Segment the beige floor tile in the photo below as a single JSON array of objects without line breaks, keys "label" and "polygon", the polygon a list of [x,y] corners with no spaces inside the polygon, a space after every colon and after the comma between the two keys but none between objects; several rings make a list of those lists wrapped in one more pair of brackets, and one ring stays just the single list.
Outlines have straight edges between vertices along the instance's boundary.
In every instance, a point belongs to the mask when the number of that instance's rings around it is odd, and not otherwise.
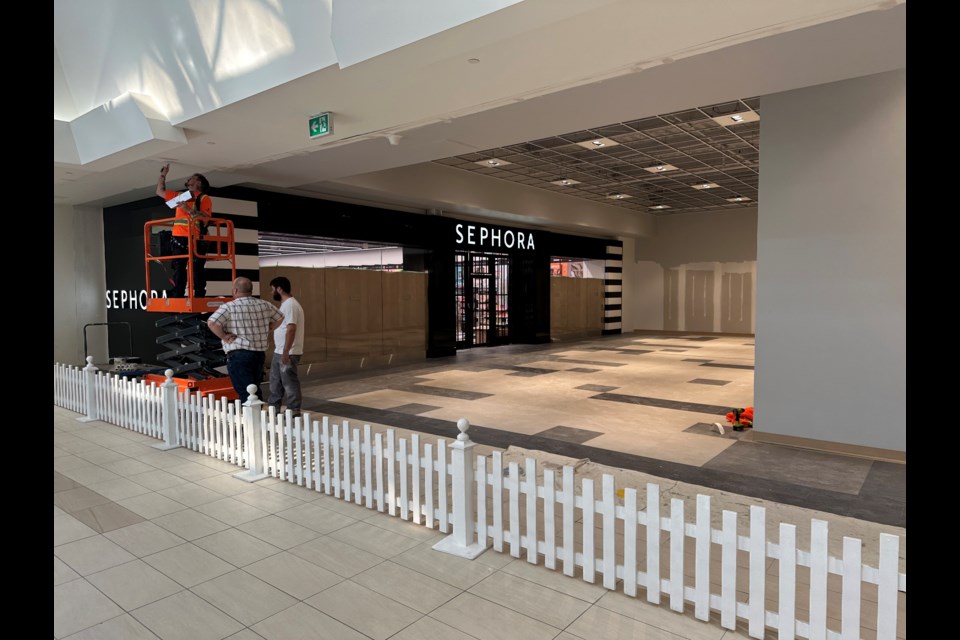
[{"label": "beige floor tile", "polygon": [[236,526],[236,528],[282,549],[289,549],[319,537],[321,534],[313,530],[275,515],[270,515]]},{"label": "beige floor tile", "polygon": [[282,518],[309,528],[322,534],[326,534],[345,527],[358,521],[349,517],[321,507],[314,503],[302,503],[297,506],[275,514]]},{"label": "beige floor tile", "polygon": [[87,467],[81,467],[62,470],[62,474],[79,483],[88,487],[93,484],[119,478],[120,476],[99,466],[93,465]]},{"label": "beige floor tile", "polygon": [[101,535],[97,535],[59,546],[54,548],[54,553],[82,577],[135,559],[135,557],[118,545]]},{"label": "beige floor tile", "polygon": [[364,520],[381,514],[375,509],[369,509],[365,506],[359,505],[336,498],[324,494],[320,499],[313,502],[323,508],[338,513],[356,520]]},{"label": "beige floor tile", "polygon": [[92,463],[102,466],[106,463],[120,461],[127,458],[124,454],[105,448],[94,450],[86,451],[76,454],[80,457]]},{"label": "beige floor tile", "polygon": [[669,610],[668,597],[663,600],[663,605],[659,606],[649,603],[642,597],[634,598],[618,592],[609,592],[597,602],[596,606],[625,616],[659,629],[680,635],[691,640],[720,640],[723,630],[716,626],[696,619],[692,615],[692,606],[687,607],[691,613],[688,615]]},{"label": "beige floor tile", "polygon": [[290,553],[343,577],[349,578],[382,562],[384,559],[336,540],[325,537],[320,537],[288,550]]},{"label": "beige floor tile", "polygon": [[469,593],[464,593],[431,613],[431,617],[482,640],[552,640],[561,630]]},{"label": "beige floor tile", "polygon": [[291,554],[287,552],[277,554],[245,566],[245,571],[300,600],[308,598],[344,580],[344,578]]},{"label": "beige floor tile", "polygon": [[189,591],[183,591],[130,612],[136,619],[164,640],[218,640],[243,629],[243,625],[203,599]]},{"label": "beige floor tile", "polygon": [[384,558],[390,558],[420,544],[417,540],[375,526],[366,522],[358,522],[330,533],[328,537],[336,539]]},{"label": "beige floor tile", "polygon": [[308,604],[347,625],[376,640],[384,640],[419,619],[422,614],[391,599],[347,580],[321,592],[305,601]]},{"label": "beige floor tile", "polygon": [[190,543],[186,543],[143,558],[143,560],[167,576],[184,586],[189,588],[234,570],[235,567],[212,554]]},{"label": "beige floor tile", "polygon": [[428,616],[424,617],[407,627],[397,634],[392,636],[392,640],[473,640],[474,636],[471,636],[436,620]]},{"label": "beige floor tile", "polygon": [[262,480],[257,482],[258,487],[264,488],[284,494],[305,502],[310,502],[319,499],[325,495],[321,492],[317,492],[314,488],[308,489],[304,486],[299,485],[282,481],[272,478],[267,479],[277,481],[269,485],[264,485]]},{"label": "beige floor tile", "polygon": [[53,514],[54,518],[64,515],[68,515],[67,513],[58,507],[54,505],[53,508]]},{"label": "beige floor tile", "polygon": [[113,501],[119,501],[128,498],[149,493],[150,490],[126,478],[119,478],[90,485],[90,489],[106,497]]},{"label": "beige floor tile", "polygon": [[82,488],[82,485],[54,470],[54,493]]},{"label": "beige floor tile", "polygon": [[147,472],[127,477],[132,481],[142,485],[154,491],[158,491],[185,483],[187,480],[161,469],[155,469]]},{"label": "beige floor tile", "polygon": [[86,487],[82,487],[61,491],[54,493],[54,504],[66,512],[71,513],[94,506],[110,502],[110,499]]},{"label": "beige floor tile", "polygon": [[185,540],[177,536],[149,521],[145,521],[140,523],[107,532],[105,536],[137,557],[147,556],[184,543]]},{"label": "beige floor tile", "polygon": [[422,544],[391,559],[391,561],[463,590],[469,588],[496,571],[492,567],[442,552],[432,550],[430,542]]},{"label": "beige floor tile", "polygon": [[169,467],[177,466],[183,464],[183,459],[168,452],[161,452],[154,448],[150,448],[149,452],[135,458],[157,469],[165,469]]},{"label": "beige floor tile", "polygon": [[[157,450],[145,442],[138,442],[132,441],[131,443],[110,447],[114,450],[132,458],[138,459],[143,456],[155,454]],[[156,442],[152,437],[148,442]],[[146,465],[152,468],[157,468],[151,465]]]},{"label": "beige floor tile", "polygon": [[54,635],[58,638],[63,638],[69,635],[123,614],[123,610],[84,579],[80,578],[54,587]]},{"label": "beige floor tile", "polygon": [[182,464],[166,468],[165,470],[169,473],[187,480],[193,481],[222,474],[220,471],[213,469],[208,466],[194,462],[187,461]]},{"label": "beige floor tile", "polygon": [[282,511],[304,504],[303,501],[285,494],[267,489],[255,488],[254,490],[233,496],[238,500],[269,513],[274,513]]},{"label": "beige floor tile", "polygon": [[123,454],[119,454],[125,457],[116,461],[105,463],[100,466],[114,473],[124,477],[140,474],[155,470],[155,468],[138,460],[130,458]]},{"label": "beige floor tile", "polygon": [[263,636],[256,633],[249,629],[245,629],[235,634],[231,635],[224,640],[263,640]]},{"label": "beige floor tile", "polygon": [[194,507],[216,501],[224,498],[224,495],[205,487],[189,482],[178,485],[157,491],[158,493],[183,504],[189,507]]},{"label": "beige floor tile", "polygon": [[260,539],[241,531],[231,528],[193,541],[196,545],[238,567],[242,567],[280,553],[280,549]]},{"label": "beige floor tile", "polygon": [[239,466],[227,461],[217,459],[213,457],[204,455],[202,458],[197,458],[193,461],[199,464],[201,464],[217,471],[223,474],[235,473],[242,470]]},{"label": "beige floor tile", "polygon": [[470,588],[468,592],[559,629],[564,629],[592,605],[587,602],[512,575],[501,572],[497,572]]},{"label": "beige floor tile", "polygon": [[299,603],[253,626],[252,630],[267,640],[303,640],[307,638],[327,638],[339,640],[368,640],[366,636],[308,605],[303,603]]},{"label": "beige floor tile", "polygon": [[354,576],[351,581],[390,598],[422,613],[428,613],[459,595],[462,590],[403,566],[387,561]]},{"label": "beige floor tile", "polygon": [[[640,637],[646,640],[684,640],[684,636],[671,633],[610,611],[593,606],[565,630],[583,640],[633,640]],[[716,627],[717,634],[715,638],[721,638],[724,630]]]},{"label": "beige floor tile", "polygon": [[171,514],[151,519],[152,522],[178,536],[190,541],[198,539],[229,528],[226,524],[195,509],[186,509]]},{"label": "beige floor tile", "polygon": [[297,600],[265,582],[241,570],[237,570],[196,586],[191,591],[245,625],[250,626],[296,604]]},{"label": "beige floor tile", "polygon": [[226,475],[222,474],[220,475],[202,479],[196,481],[196,484],[206,487],[226,496],[234,496],[251,490],[251,485],[245,481],[235,478],[231,475]]},{"label": "beige floor tile", "polygon": [[145,518],[114,502],[110,502],[74,512],[73,516],[96,531],[103,533],[142,522]]},{"label": "beige floor tile", "polygon": [[54,556],[54,586],[82,577],[56,556]]},{"label": "beige floor tile", "polygon": [[129,614],[123,614],[107,621],[88,628],[78,633],[68,636],[65,640],[156,640],[157,636],[150,631]]},{"label": "beige floor tile", "polygon": [[98,533],[69,514],[53,517],[53,546],[56,547],[60,545],[97,535]]},{"label": "beige floor tile", "polygon": [[117,503],[148,519],[152,519],[156,518],[183,510],[188,507],[180,503],[163,496],[156,493],[148,493],[117,501]]},{"label": "beige floor tile", "polygon": [[62,473],[67,470],[96,467],[96,465],[76,456],[71,452],[67,455],[55,458],[53,463],[54,469]]},{"label": "beige floor tile", "polygon": [[507,565],[503,567],[501,571],[524,579],[574,597],[587,602],[594,603],[609,591],[600,585],[585,582],[579,577],[566,576],[562,572],[562,564],[558,563],[557,570],[548,569],[542,565],[532,565],[523,558],[514,559]]},{"label": "beige floor tile", "polygon": [[87,576],[87,580],[115,602],[128,611],[161,599],[183,590],[183,587],[141,560],[136,560]]},{"label": "beige floor tile", "polygon": [[414,539],[422,542],[430,540],[434,543],[449,535],[439,532],[438,530],[398,518],[386,516],[384,517],[372,517],[364,521],[373,525]]},{"label": "beige floor tile", "polygon": [[268,516],[267,512],[235,499],[234,497],[225,497],[221,495],[219,499],[198,506],[198,510],[220,521],[232,526],[236,526]]}]

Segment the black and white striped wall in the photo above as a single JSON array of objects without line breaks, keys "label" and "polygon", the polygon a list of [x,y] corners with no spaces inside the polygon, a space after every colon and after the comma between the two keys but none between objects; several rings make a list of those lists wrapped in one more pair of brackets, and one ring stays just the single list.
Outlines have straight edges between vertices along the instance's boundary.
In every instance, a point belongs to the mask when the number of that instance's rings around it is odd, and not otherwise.
[{"label": "black and white striped wall", "polygon": [[622,330],[622,300],[623,248],[621,242],[607,244],[606,248],[604,286],[604,325],[602,335],[620,334]]},{"label": "black and white striped wall", "polygon": [[[249,277],[254,285],[254,295],[259,295],[258,216],[257,202],[219,197],[212,197],[213,205],[213,217],[230,220],[234,226],[237,277]],[[226,261],[207,262],[206,269],[207,283],[207,296],[230,296],[232,288],[230,263]]]}]

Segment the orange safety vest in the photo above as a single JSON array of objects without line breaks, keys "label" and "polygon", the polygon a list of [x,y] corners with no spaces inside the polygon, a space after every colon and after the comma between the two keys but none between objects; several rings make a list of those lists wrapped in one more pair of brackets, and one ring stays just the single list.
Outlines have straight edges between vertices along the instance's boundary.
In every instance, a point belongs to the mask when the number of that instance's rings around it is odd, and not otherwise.
[{"label": "orange safety vest", "polygon": [[[183,203],[188,209],[177,206],[175,215],[176,219],[173,225],[172,236],[178,236],[185,237],[189,236],[189,228],[191,216],[189,212],[194,202],[194,198]],[[198,209],[207,217],[212,216],[212,203],[209,197],[204,194],[200,194]],[[179,195],[180,192],[174,191],[165,191],[165,200],[169,200]],[[197,218],[193,221],[199,231],[205,222],[204,218]]]}]

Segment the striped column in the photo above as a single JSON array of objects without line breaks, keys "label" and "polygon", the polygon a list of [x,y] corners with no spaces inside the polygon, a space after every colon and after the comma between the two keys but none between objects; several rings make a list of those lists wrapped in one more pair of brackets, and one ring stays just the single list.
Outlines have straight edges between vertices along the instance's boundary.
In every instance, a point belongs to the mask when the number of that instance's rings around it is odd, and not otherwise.
[{"label": "striped column", "polygon": [[[213,217],[227,219],[233,222],[235,240],[237,276],[249,277],[254,286],[253,295],[260,295],[259,278],[258,233],[259,225],[257,202],[213,196]],[[230,263],[226,261],[209,261],[206,263],[207,289],[207,296],[231,296],[232,286]]]},{"label": "striped column", "polygon": [[610,243],[606,248],[604,285],[604,326],[602,334],[607,335],[620,334],[622,330],[622,278],[623,266],[622,257],[623,251],[622,242]]}]

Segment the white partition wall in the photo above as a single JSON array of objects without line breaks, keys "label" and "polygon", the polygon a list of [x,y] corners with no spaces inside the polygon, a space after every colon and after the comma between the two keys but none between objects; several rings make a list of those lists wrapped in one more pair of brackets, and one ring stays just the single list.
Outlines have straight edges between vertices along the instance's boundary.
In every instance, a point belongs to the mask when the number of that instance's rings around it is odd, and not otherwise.
[{"label": "white partition wall", "polygon": [[905,251],[906,157],[905,70],[901,70],[762,97],[760,200],[758,232],[756,359],[757,435],[789,436],[898,451],[906,450],[906,264]]}]

